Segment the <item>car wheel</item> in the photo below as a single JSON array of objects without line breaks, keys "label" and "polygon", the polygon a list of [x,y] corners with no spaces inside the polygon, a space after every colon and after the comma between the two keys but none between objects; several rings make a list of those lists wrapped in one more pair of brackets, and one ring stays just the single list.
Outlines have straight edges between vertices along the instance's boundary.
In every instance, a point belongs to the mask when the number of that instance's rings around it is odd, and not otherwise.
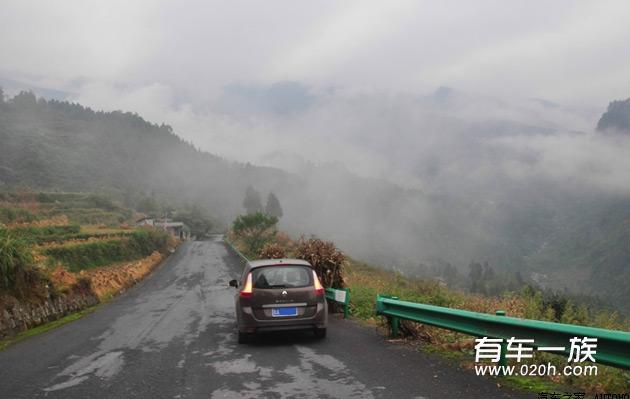
[{"label": "car wheel", "polygon": [[315,337],[319,339],[321,339],[325,338],[327,333],[327,329],[325,328],[315,328],[314,331]]},{"label": "car wheel", "polygon": [[250,333],[244,333],[239,331],[238,334],[238,343],[241,344],[245,344],[251,342],[252,338],[252,334]]}]

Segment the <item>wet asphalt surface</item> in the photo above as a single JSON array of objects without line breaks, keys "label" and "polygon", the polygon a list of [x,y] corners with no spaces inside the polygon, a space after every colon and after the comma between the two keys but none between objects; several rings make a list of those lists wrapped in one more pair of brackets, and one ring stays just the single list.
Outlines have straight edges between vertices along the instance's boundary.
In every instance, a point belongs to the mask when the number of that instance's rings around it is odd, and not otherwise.
[{"label": "wet asphalt surface", "polygon": [[328,339],[316,340],[310,332],[266,335],[247,345],[237,345],[236,340],[233,303],[234,288],[228,287],[228,281],[240,275],[241,263],[227,248],[219,236],[212,241],[186,242],[148,278],[95,312],[79,320],[21,342],[0,352],[0,398],[301,398],[533,398],[535,393],[524,394],[497,388],[495,382],[458,368],[435,356],[387,342],[372,329],[334,317],[329,318]]}]

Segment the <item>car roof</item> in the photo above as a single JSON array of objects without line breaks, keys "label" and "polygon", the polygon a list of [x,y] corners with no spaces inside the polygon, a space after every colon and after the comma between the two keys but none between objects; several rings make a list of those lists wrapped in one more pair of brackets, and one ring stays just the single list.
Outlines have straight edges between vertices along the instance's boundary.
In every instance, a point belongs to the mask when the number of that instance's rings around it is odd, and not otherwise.
[{"label": "car roof", "polygon": [[290,259],[268,259],[249,261],[249,265],[251,269],[268,266],[285,265],[295,265],[311,267],[313,266],[310,263],[304,260],[300,259],[294,259],[288,258]]}]

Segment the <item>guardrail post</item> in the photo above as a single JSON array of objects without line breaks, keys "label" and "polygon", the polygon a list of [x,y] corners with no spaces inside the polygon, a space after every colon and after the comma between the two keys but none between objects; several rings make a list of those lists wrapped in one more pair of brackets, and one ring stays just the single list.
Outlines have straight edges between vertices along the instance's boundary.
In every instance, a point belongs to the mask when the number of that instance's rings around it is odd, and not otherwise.
[{"label": "guardrail post", "polygon": [[349,304],[350,300],[349,293],[349,289],[347,288],[345,288],[345,294],[346,292],[344,307],[344,319],[347,319],[349,314]]},{"label": "guardrail post", "polygon": [[384,309],[383,303],[382,302],[382,298],[385,297],[381,295],[377,295],[376,300],[376,313],[377,315],[381,315]]},{"label": "guardrail post", "polygon": [[[499,366],[507,366],[507,360],[506,356],[507,350],[507,345],[504,339],[501,345],[501,352],[499,362]],[[502,310],[498,310],[495,312],[496,316],[506,316],[506,312]],[[501,367],[500,370],[501,375],[505,375],[504,371],[504,367]]]},{"label": "guardrail post", "polygon": [[399,318],[397,317],[390,317],[391,329],[391,337],[393,338],[397,338],[399,334]]},{"label": "guardrail post", "polygon": [[[399,334],[399,325],[400,319],[397,317],[391,316],[393,317],[389,317],[390,322],[391,326],[391,338],[398,338]],[[391,299],[397,300],[400,298],[393,296],[392,295]]]}]

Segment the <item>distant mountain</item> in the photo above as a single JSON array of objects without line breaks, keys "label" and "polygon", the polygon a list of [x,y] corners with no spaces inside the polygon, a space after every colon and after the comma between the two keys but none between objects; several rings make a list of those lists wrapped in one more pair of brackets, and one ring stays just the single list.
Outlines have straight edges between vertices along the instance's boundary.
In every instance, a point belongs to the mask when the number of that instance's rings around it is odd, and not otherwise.
[{"label": "distant mountain", "polygon": [[5,91],[13,93],[18,93],[22,91],[30,91],[46,99],[65,100],[69,98],[72,93],[64,91],[47,88],[17,80],[3,77],[0,77],[0,85]]},{"label": "distant mountain", "polygon": [[597,125],[597,129],[601,131],[604,130],[611,130],[621,131],[630,134],[630,98],[611,102],[606,111],[602,116]]}]

